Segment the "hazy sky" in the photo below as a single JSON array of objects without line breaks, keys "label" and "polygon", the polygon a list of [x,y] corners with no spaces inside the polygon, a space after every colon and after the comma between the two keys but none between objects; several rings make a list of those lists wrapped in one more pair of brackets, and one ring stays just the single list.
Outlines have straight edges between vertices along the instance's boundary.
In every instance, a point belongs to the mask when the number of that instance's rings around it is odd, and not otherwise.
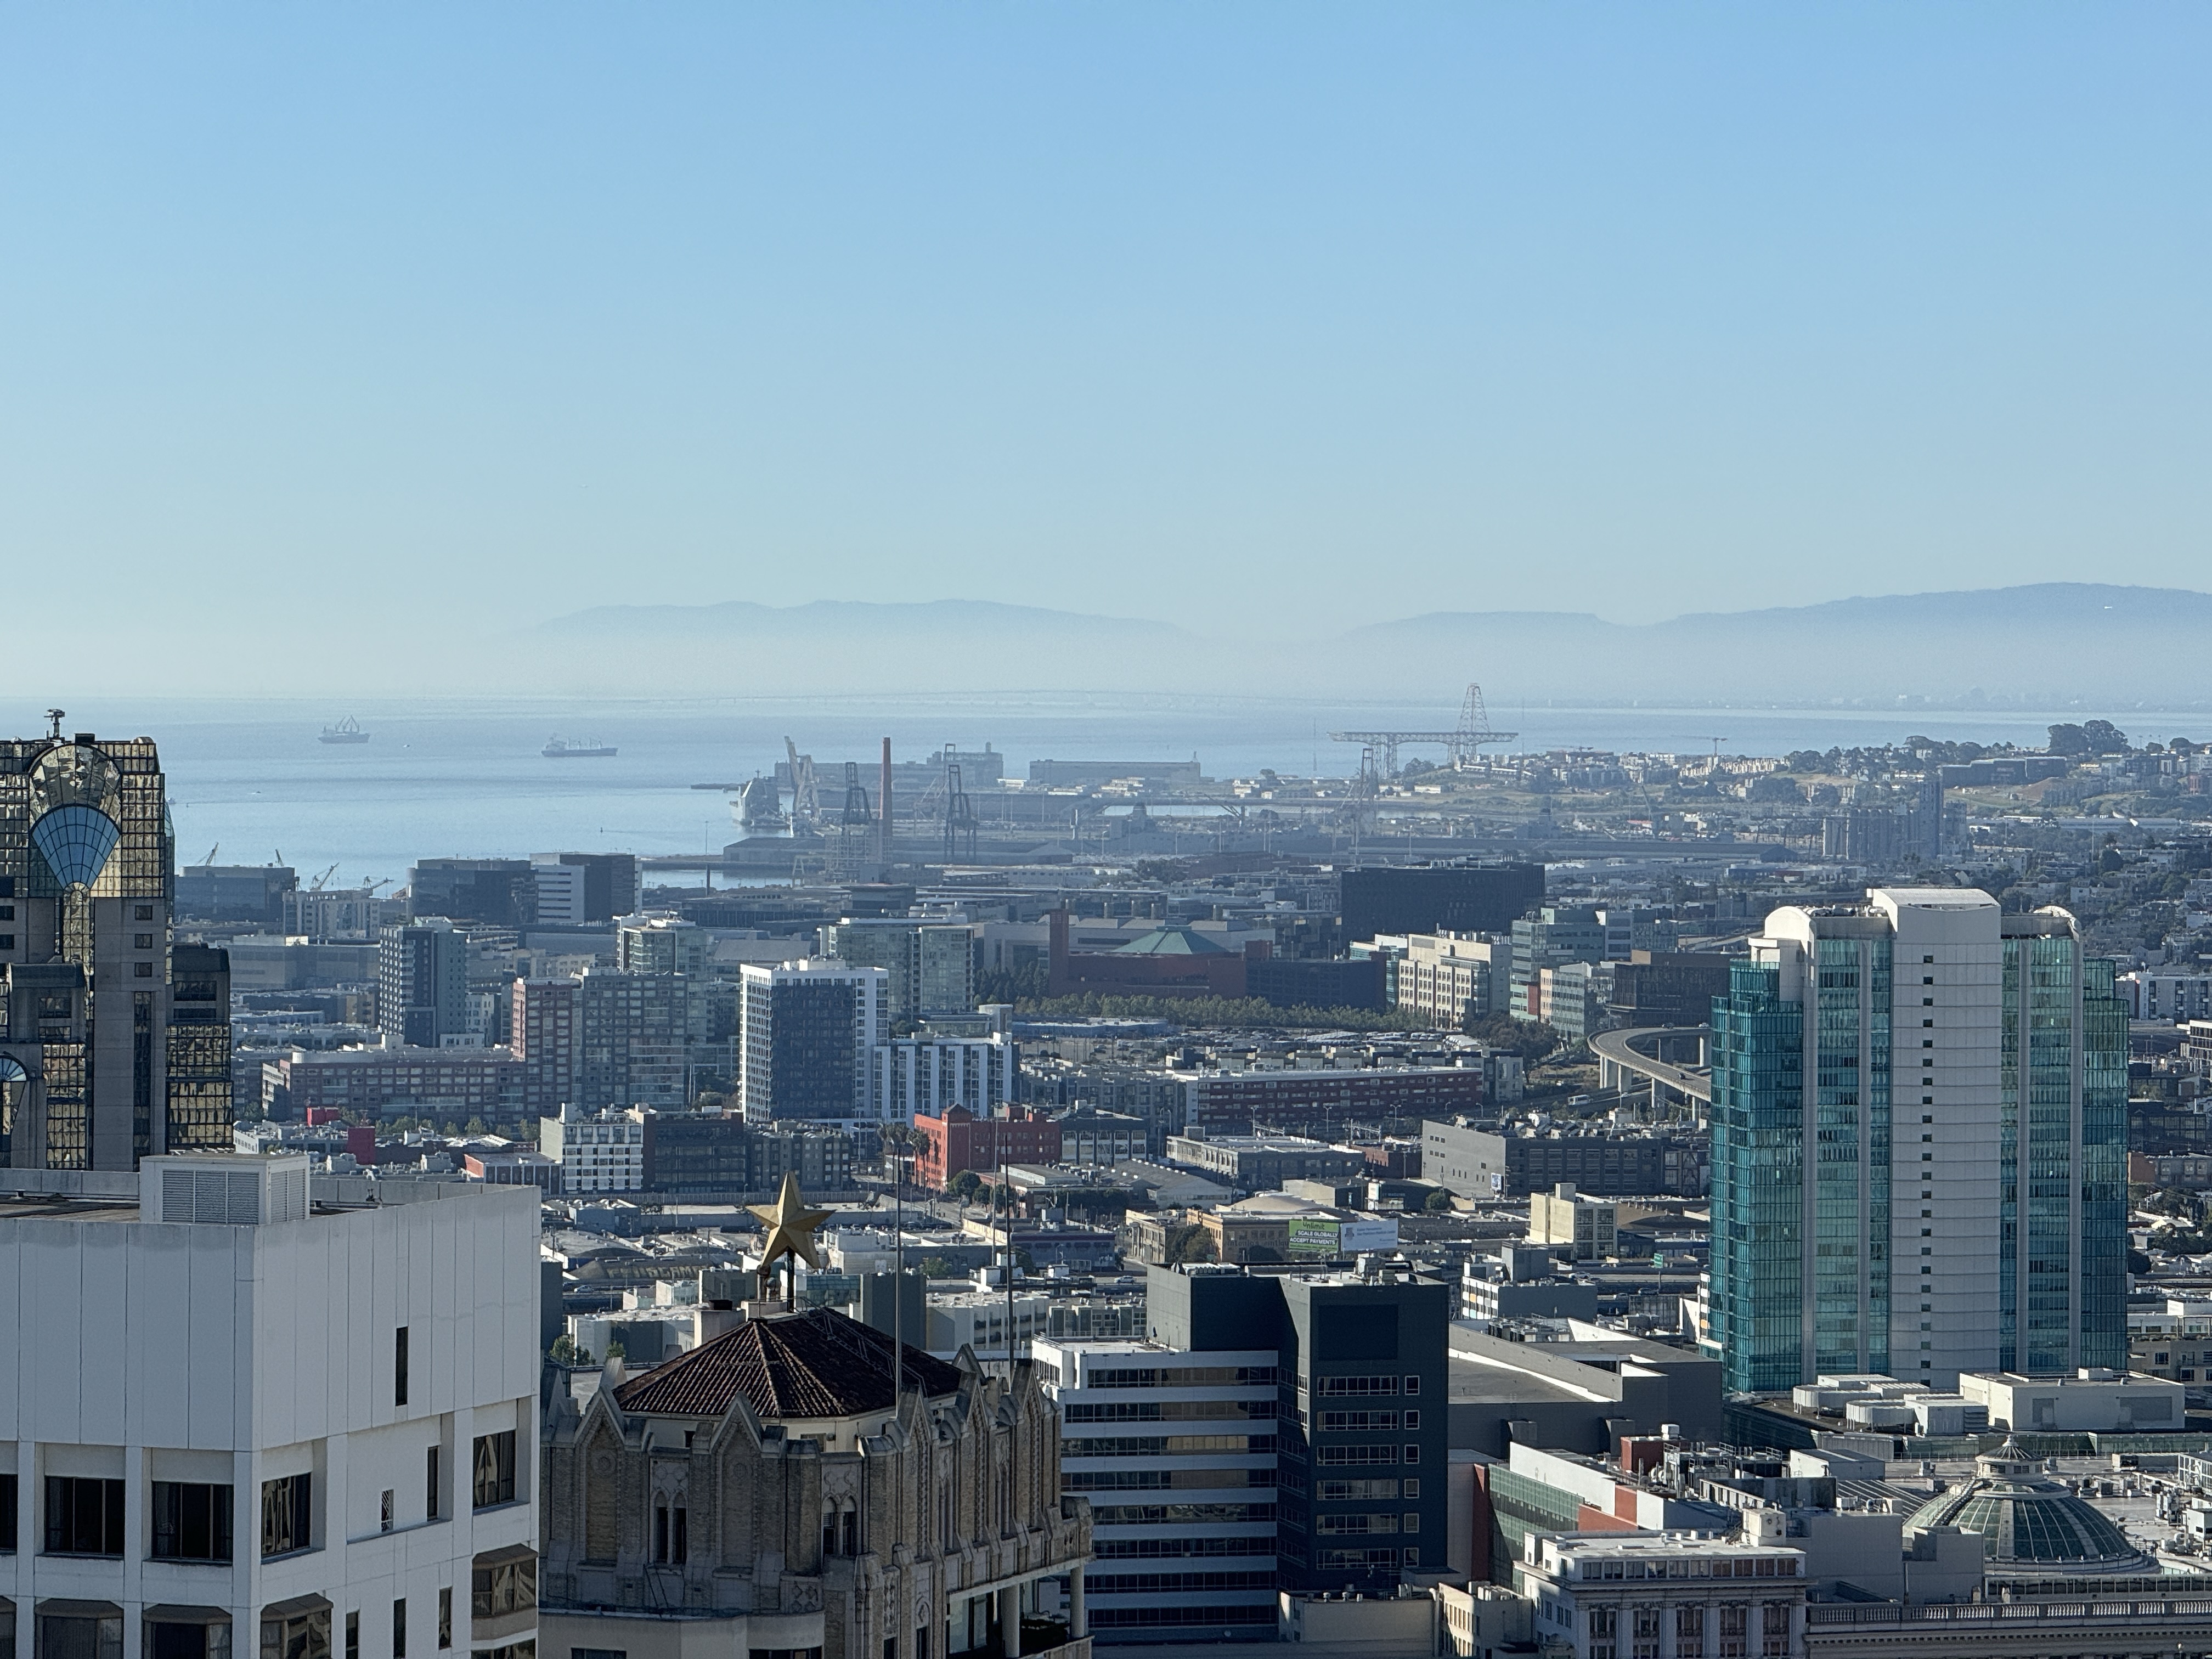
[{"label": "hazy sky", "polygon": [[[611,600],[1000,598],[1111,613],[1315,630],[1439,609],[1592,609],[1613,618],[2075,576],[2207,587],[2210,10],[2194,7],[1116,4],[13,4],[0,16],[0,526],[17,606],[36,594],[119,601],[121,636],[165,635],[246,654],[287,604],[317,650],[369,647],[377,629],[505,627]],[[56,648],[15,629],[18,667]]]}]

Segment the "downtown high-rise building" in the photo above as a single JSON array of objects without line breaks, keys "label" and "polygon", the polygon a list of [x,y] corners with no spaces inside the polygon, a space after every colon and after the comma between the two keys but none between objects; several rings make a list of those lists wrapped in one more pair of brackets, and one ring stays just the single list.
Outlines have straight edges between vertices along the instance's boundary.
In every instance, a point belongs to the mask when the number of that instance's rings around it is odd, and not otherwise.
[{"label": "downtown high-rise building", "polygon": [[511,990],[513,1052],[525,1066],[529,1109],[548,1116],[571,1104],[590,1111],[642,1106],[667,1111],[687,1104],[701,1071],[720,1079],[729,1071],[727,1036],[714,1046],[691,1042],[693,1006],[710,988],[696,987],[684,975],[592,971],[578,976],[515,980]]},{"label": "downtown high-rise building", "polygon": [[529,862],[534,889],[534,919],[540,927],[574,926],[611,921],[641,909],[643,893],[641,870],[635,854],[567,852],[535,854]]},{"label": "downtown high-rise building", "polygon": [[697,978],[712,977],[714,937],[708,929],[679,916],[628,912],[616,922],[617,969],[625,974],[684,975]]},{"label": "downtown high-rise building", "polygon": [[130,1170],[148,1155],[230,1148],[229,964],[224,951],[170,944],[174,853],[158,754],[150,738],[103,741],[88,733],[64,738],[57,728],[45,738],[0,742],[0,1164],[20,1169]]},{"label": "downtown high-rise building", "polygon": [[1085,1590],[1097,1644],[1273,1639],[1279,1592],[1384,1595],[1431,1582],[1445,1566],[1450,1526],[1448,1330],[1451,1288],[1388,1266],[1370,1273],[1272,1273],[1211,1265],[1149,1270],[1144,1340],[1040,1340],[1034,1348],[1062,1424],[1060,1489],[1090,1501],[1095,1557]]},{"label": "downtown high-rise building", "polygon": [[1864,904],[1775,910],[1714,1006],[1712,1249],[1706,1346],[1720,1356],[1729,1390],[1779,1392],[1823,1375],[1879,1373],[1950,1389],[1964,1370],[2054,1374],[2125,1364],[2126,1022],[2109,961],[2085,956],[2075,918],[2060,908],[2008,915],[1986,894],[1968,889],[1871,889]]},{"label": "downtown high-rise building", "polygon": [[852,966],[842,961],[803,958],[774,966],[749,963],[742,967],[735,1067],[738,1108],[749,1124],[800,1121],[859,1127],[880,1122],[873,1086],[872,1052],[889,1038],[885,969]]},{"label": "downtown high-rise building", "polygon": [[468,937],[447,918],[434,916],[380,929],[379,942],[378,1021],[389,1044],[427,1048],[465,1043],[470,1036],[467,977]]},{"label": "downtown high-rise building", "polygon": [[886,971],[884,1017],[895,1030],[931,1017],[968,1013],[975,1008],[980,951],[975,928],[965,921],[933,921],[910,918],[846,918],[821,930],[823,953],[854,967],[878,967]]}]

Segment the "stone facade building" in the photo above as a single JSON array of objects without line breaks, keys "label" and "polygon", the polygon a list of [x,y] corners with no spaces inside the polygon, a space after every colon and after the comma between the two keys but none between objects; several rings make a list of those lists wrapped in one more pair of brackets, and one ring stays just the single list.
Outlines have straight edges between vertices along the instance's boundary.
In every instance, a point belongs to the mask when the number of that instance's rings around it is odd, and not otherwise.
[{"label": "stone facade building", "polygon": [[620,1651],[635,1659],[769,1652],[780,1659],[958,1659],[962,1655],[1089,1659],[1081,1577],[1091,1549],[1088,1503],[1060,1496],[1060,1417],[1024,1362],[1011,1382],[983,1374],[968,1352],[951,1364],[905,1346],[902,1392],[893,1411],[890,1338],[836,1311],[817,1310],[729,1316],[735,1328],[653,1370],[549,1405],[543,1467],[543,1638],[547,1652]]}]

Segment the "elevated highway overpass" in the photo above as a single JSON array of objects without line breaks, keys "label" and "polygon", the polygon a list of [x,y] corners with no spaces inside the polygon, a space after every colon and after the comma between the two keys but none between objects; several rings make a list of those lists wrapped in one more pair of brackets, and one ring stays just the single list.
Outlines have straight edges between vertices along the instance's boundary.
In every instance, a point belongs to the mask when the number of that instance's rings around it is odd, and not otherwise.
[{"label": "elevated highway overpass", "polygon": [[1710,1026],[1637,1027],[1603,1032],[1589,1039],[1589,1047],[1599,1060],[1601,1089],[1624,1090],[1632,1077],[1644,1079],[1651,1085],[1655,1104],[1664,1104],[1670,1095],[1711,1107],[1711,1081],[1707,1058]]}]

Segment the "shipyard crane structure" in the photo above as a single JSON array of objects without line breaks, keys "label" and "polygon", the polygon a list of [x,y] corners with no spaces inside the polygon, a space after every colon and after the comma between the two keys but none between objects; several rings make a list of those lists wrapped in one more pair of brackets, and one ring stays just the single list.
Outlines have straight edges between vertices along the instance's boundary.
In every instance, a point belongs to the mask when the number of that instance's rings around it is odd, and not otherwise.
[{"label": "shipyard crane structure", "polygon": [[799,752],[793,739],[787,736],[785,739],[793,787],[792,818],[794,823],[801,822],[811,823],[820,816],[820,804],[816,769],[812,756]]},{"label": "shipyard crane structure", "polygon": [[870,866],[878,839],[878,827],[866,791],[860,782],[858,763],[845,762],[843,803],[830,850],[830,873],[839,879],[857,879]]},{"label": "shipyard crane structure", "polygon": [[944,855],[948,863],[963,859],[972,864],[977,856],[978,823],[970,797],[965,793],[960,766],[948,763],[945,774]]},{"label": "shipyard crane structure", "polygon": [[1491,729],[1480,684],[1471,682],[1466,689],[1457,727],[1449,731],[1347,731],[1330,732],[1332,741],[1360,744],[1380,762],[1380,777],[1395,777],[1400,770],[1399,750],[1402,745],[1437,745],[1445,748],[1454,769],[1462,769],[1478,763],[1481,746],[1510,742],[1518,733]]}]

